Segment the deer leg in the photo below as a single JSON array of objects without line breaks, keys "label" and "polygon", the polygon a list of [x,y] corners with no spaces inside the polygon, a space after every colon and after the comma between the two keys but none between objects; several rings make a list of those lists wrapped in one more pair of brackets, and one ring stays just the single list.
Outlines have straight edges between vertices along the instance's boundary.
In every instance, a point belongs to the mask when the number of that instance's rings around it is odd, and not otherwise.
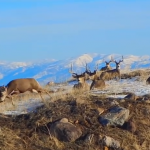
[{"label": "deer leg", "polygon": [[48,91],[44,90],[38,92],[40,92],[40,93],[44,92],[49,95],[50,99],[51,97],[51,96]]},{"label": "deer leg", "polygon": [[45,102],[45,101],[41,94],[41,91],[38,91],[34,89],[30,90],[34,93],[39,93],[40,96],[43,102]]},{"label": "deer leg", "polygon": [[13,101],[13,97],[11,97],[12,105],[15,106]]},{"label": "deer leg", "polygon": [[94,82],[92,82],[90,88],[90,90],[94,89]]},{"label": "deer leg", "polygon": [[7,98],[11,99],[12,105],[14,105],[13,98],[11,95],[7,95]]},{"label": "deer leg", "polygon": [[17,89],[16,92],[14,89],[7,97],[11,99],[12,103],[12,105],[14,105],[13,98],[11,95],[15,94],[19,94],[20,93]]},{"label": "deer leg", "polygon": [[51,99],[51,94],[50,96],[49,92],[45,91],[49,96]]},{"label": "deer leg", "polygon": [[117,76],[117,81],[120,81],[121,79],[121,75]]},{"label": "deer leg", "polygon": [[42,96],[41,92],[39,92],[39,94],[43,102],[45,102],[45,100]]},{"label": "deer leg", "polygon": [[38,93],[38,91],[34,89],[30,90],[34,93]]}]

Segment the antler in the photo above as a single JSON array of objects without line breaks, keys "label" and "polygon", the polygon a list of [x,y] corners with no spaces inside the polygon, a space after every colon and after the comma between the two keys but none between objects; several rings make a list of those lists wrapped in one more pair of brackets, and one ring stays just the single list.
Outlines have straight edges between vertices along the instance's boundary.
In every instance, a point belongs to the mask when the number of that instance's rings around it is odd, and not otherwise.
[{"label": "antler", "polygon": [[98,69],[99,64],[97,62],[95,69],[96,72]]},{"label": "antler", "polygon": [[73,68],[73,64],[71,62],[71,68],[70,66],[69,73],[71,73],[72,75],[73,71],[72,73]]},{"label": "antler", "polygon": [[108,63],[113,62],[113,58],[112,55],[110,61],[105,61],[106,64],[110,64]]},{"label": "antler", "polygon": [[71,63],[71,67],[69,71],[75,79],[76,76],[77,78],[77,73],[74,73],[73,70],[73,63]]},{"label": "antler", "polygon": [[123,57],[122,55],[122,60],[118,60],[120,61],[117,63],[123,62]]},{"label": "antler", "polygon": [[86,62],[86,69],[85,73],[91,73],[89,66],[88,66]]},{"label": "antler", "polygon": [[117,63],[116,60],[115,61],[112,55],[111,58],[111,62],[113,62]]},{"label": "antler", "polygon": [[123,57],[122,55],[122,60],[119,60],[117,63],[117,61],[113,59],[112,58],[113,62],[120,64],[119,63],[123,62]]},{"label": "antler", "polygon": [[111,56],[111,60],[109,61],[113,62],[114,60],[112,54]]}]

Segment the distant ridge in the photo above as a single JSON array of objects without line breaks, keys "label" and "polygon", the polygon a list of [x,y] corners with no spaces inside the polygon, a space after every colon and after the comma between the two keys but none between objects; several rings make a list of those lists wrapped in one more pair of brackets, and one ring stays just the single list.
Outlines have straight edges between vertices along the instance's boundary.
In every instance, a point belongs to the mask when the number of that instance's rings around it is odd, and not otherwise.
[{"label": "distant ridge", "polygon": [[[0,85],[4,85],[8,83],[10,81],[14,79],[19,78],[33,77],[43,84],[46,84],[48,81],[61,82],[67,81],[71,76],[69,72],[69,70],[72,63],[73,65],[73,70],[78,73],[84,72],[86,63],[87,63],[91,70],[93,70],[96,65],[99,64],[99,68],[100,68],[105,65],[104,61],[107,61],[111,59],[111,55],[115,60],[119,60],[123,58],[121,54],[101,54],[93,53],[91,54],[84,54],[77,57],[73,57],[65,60],[57,60],[51,59],[53,60],[47,60],[39,62],[10,62],[12,63],[4,62],[0,62]],[[124,55],[124,61],[121,65],[121,69],[132,69],[149,68],[150,66],[150,56],[146,55],[144,56]],[[112,63],[112,67],[114,67],[113,65]]]}]

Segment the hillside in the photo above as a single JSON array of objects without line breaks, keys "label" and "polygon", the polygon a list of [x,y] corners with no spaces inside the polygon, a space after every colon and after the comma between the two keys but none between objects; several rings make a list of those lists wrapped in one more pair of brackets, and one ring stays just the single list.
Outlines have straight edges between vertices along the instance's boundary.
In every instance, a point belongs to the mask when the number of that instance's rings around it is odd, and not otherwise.
[{"label": "hillside", "polygon": [[[99,68],[105,65],[104,60],[109,61],[111,55],[85,54],[81,56],[63,61],[64,60],[58,61],[54,60],[37,63],[1,63],[1,83],[14,78],[27,77],[34,77],[43,84],[51,80],[61,82],[53,85],[44,86],[48,91],[50,95],[42,94],[43,101],[39,95],[40,94],[27,92],[17,95],[13,95],[14,106],[11,102],[11,99],[7,98],[0,105],[0,149],[3,150],[38,150],[117,150],[148,150],[150,141],[150,120],[149,116],[150,112],[150,85],[146,84],[146,80],[150,73],[149,64],[150,66],[150,58],[147,56],[140,57],[136,56],[124,56],[124,60],[121,66],[122,73],[121,75],[122,79],[106,81],[106,88],[102,90],[96,89],[90,90],[90,91],[82,89],[78,90],[73,90],[73,86],[76,82],[61,83],[71,77],[69,70],[72,63],[73,65],[73,70],[78,73],[80,73],[85,70],[85,64],[87,63],[91,70],[99,63]],[[120,55],[112,55],[116,60],[120,60],[123,57]],[[91,82],[87,81],[89,87]]]}]

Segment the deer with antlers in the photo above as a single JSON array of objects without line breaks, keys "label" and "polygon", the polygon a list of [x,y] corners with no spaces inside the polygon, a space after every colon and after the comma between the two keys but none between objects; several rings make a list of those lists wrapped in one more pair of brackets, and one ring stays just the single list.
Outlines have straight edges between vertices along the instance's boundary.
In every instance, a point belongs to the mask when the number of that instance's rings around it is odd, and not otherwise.
[{"label": "deer with antlers", "polygon": [[92,72],[90,70],[86,69],[86,73],[89,75],[89,79],[93,81],[92,82],[90,86],[90,90],[95,89],[93,88],[104,89],[106,85],[105,86],[105,81],[99,78],[99,75],[96,73],[99,71],[95,70]]},{"label": "deer with antlers", "polygon": [[110,80],[115,78],[119,78],[120,79],[121,78],[120,69],[120,63],[123,62],[123,57],[122,55],[122,60],[119,60],[117,63],[117,61],[112,59],[113,63],[114,61],[116,65],[116,68],[111,70],[106,71],[101,73],[100,78],[100,79],[105,80]]},{"label": "deer with antlers", "polygon": [[71,65],[71,70],[68,71],[72,74],[72,77],[76,79],[77,79],[78,83],[73,86],[73,89],[82,89],[89,90],[89,86],[87,82],[86,81],[86,71],[80,74],[74,73],[72,70],[72,63]]},{"label": "deer with antlers", "polygon": [[112,63],[112,58],[111,56],[111,60],[107,62],[106,60],[105,62],[106,66],[101,68],[100,71],[105,71],[112,70],[112,69],[110,65],[111,61]]}]

